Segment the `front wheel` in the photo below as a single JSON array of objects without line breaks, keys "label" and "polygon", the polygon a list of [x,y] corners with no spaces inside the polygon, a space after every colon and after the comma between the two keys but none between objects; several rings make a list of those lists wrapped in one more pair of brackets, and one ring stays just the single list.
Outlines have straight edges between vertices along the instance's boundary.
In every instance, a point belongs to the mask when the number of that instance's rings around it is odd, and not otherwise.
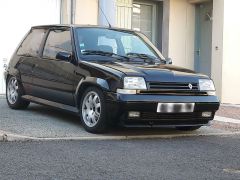
[{"label": "front wheel", "polygon": [[17,79],[16,77],[12,76],[10,77],[9,77],[7,81],[6,92],[6,96],[7,102],[10,108],[15,109],[23,109],[27,108],[30,103],[30,102],[24,100],[20,97],[23,95],[24,89],[23,91],[23,86],[21,84]]},{"label": "front wheel", "polygon": [[194,131],[202,127],[200,126],[183,126],[179,127],[176,127],[177,130],[186,131]]},{"label": "front wheel", "polygon": [[95,87],[89,87],[84,92],[80,102],[80,116],[83,126],[88,132],[95,133],[102,133],[106,132],[108,124],[106,113],[106,105],[103,93],[101,90]]}]

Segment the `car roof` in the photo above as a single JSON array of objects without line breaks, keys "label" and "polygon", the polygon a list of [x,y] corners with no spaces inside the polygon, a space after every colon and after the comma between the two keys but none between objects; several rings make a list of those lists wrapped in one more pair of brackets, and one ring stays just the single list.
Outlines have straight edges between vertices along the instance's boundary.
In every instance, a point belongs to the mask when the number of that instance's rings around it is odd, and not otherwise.
[{"label": "car roof", "polygon": [[51,25],[45,25],[33,26],[32,29],[45,28],[67,28],[65,27],[74,28],[96,28],[109,29],[122,31],[126,31],[135,32],[134,30],[122,28],[114,27],[105,26],[91,25],[85,25],[69,24],[55,24]]}]

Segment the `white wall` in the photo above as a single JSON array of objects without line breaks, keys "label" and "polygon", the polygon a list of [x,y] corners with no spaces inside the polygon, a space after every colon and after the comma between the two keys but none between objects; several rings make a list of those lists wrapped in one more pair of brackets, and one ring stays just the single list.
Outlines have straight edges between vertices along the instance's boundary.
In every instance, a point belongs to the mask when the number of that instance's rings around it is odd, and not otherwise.
[{"label": "white wall", "polygon": [[[183,66],[187,68],[194,69],[194,49],[195,27],[195,7],[193,4],[189,4],[187,0],[170,0],[169,3],[169,33],[168,56],[172,58],[173,60],[174,65],[176,65]],[[163,12],[167,12],[166,10]]]},{"label": "white wall", "polygon": [[238,0],[224,0],[224,18],[223,41],[223,54],[222,77],[222,102],[227,103],[240,104],[240,48],[240,13],[239,9],[240,5],[240,1]]},{"label": "white wall", "polygon": [[2,63],[4,57],[9,61],[10,58],[15,49],[23,37],[27,32],[31,26],[35,25],[48,24],[56,24],[60,23],[60,0],[4,0],[0,2],[0,20],[1,24],[0,33],[0,87],[0,93],[4,93],[5,89],[3,83],[3,72]]}]

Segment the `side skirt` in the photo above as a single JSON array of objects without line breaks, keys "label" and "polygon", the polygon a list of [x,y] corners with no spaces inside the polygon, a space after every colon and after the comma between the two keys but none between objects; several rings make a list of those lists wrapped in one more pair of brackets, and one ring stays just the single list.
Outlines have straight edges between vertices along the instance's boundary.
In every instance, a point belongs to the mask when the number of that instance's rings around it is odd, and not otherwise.
[{"label": "side skirt", "polygon": [[24,95],[21,97],[25,100],[39,104],[44,105],[45,105],[56,108],[64,110],[71,112],[75,114],[79,114],[79,110],[75,107],[59,103],[51,101],[44,99],[29,95]]}]

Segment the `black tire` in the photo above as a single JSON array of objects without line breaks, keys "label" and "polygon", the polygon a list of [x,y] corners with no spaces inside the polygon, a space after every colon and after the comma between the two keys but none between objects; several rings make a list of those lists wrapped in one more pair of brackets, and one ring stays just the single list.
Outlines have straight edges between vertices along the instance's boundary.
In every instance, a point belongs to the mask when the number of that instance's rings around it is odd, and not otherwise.
[{"label": "black tire", "polygon": [[[24,95],[24,90],[22,84],[18,81],[16,77],[12,76],[11,76],[7,79],[6,84],[6,96],[7,102],[9,107],[13,109],[25,109],[29,106],[30,102],[23,99],[22,100],[22,95]],[[17,99],[14,102],[9,99],[10,98],[9,93],[10,93],[9,90],[10,83],[14,80],[16,80],[17,84],[17,87],[19,88],[16,89],[17,95],[15,99]]]},{"label": "black tire", "polygon": [[202,127],[200,126],[184,126],[180,127],[176,127],[177,130],[186,131],[194,131]]},{"label": "black tire", "polygon": [[[91,133],[96,133],[96,134],[100,133],[104,133],[107,132],[108,126],[108,121],[106,113],[106,104],[103,92],[98,88],[94,87],[90,87],[86,89],[81,97],[79,109],[80,113],[80,119],[85,130]],[[91,123],[86,121],[90,121],[86,119],[87,117],[92,120],[92,119],[87,116],[86,118],[86,115],[88,113],[85,113],[85,121],[84,118],[84,112],[83,108],[84,108],[86,112],[87,108],[86,105],[84,105],[85,100],[87,100],[87,96],[91,96],[88,94],[94,93],[92,92],[96,93],[100,100],[100,111],[99,109],[100,115],[95,125],[90,127],[87,123]],[[92,111],[93,113],[98,110],[95,109],[94,112]],[[89,101],[88,102],[89,104]]]}]

